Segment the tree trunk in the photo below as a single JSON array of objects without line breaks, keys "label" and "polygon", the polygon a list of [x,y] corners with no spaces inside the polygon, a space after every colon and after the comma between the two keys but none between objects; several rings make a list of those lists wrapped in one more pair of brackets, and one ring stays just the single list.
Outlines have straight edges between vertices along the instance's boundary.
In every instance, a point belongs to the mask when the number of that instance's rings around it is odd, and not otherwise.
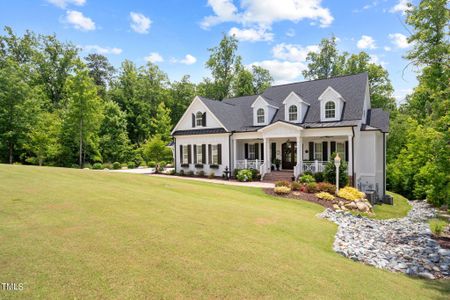
[{"label": "tree trunk", "polygon": [[13,143],[11,142],[9,142],[9,163],[12,164],[13,162]]},{"label": "tree trunk", "polygon": [[82,160],[83,154],[83,136],[82,132],[83,126],[83,121],[84,120],[80,119],[79,143],[79,158],[80,170],[83,166],[83,162]]}]

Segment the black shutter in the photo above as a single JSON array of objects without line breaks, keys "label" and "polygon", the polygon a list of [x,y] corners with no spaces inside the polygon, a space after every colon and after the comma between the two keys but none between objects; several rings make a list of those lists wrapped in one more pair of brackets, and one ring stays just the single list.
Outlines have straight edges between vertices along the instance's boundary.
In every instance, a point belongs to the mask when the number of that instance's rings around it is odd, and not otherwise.
[{"label": "black shutter", "polygon": [[331,141],[330,146],[330,150],[332,151],[330,151],[332,155],[335,153],[336,153],[336,143],[335,141]]},{"label": "black shutter", "polygon": [[309,142],[309,160],[314,160],[314,142]]},{"label": "black shutter", "polygon": [[221,165],[222,163],[222,148],[221,144],[219,144],[217,145],[218,157],[218,164]]},{"label": "black shutter", "polygon": [[328,142],[322,142],[323,148],[322,146],[323,150],[323,161],[328,161]]},{"label": "black shutter", "polygon": [[188,164],[191,164],[192,162],[192,145],[188,145]]},{"label": "black shutter", "polygon": [[264,155],[264,143],[262,143],[260,144],[261,148],[261,152],[260,150],[261,154],[260,160],[261,158],[261,160],[265,160]]},{"label": "black shutter", "polygon": [[203,113],[202,118],[202,126],[205,127],[206,127],[206,113],[207,112]]},{"label": "black shutter", "polygon": [[244,154],[244,159],[248,159],[248,149],[249,151],[248,147],[248,143],[245,143],[244,147],[245,145]]},{"label": "black shutter", "polygon": [[180,152],[179,150],[180,154],[180,164],[181,164],[185,163],[183,161],[183,145],[180,145]]},{"label": "black shutter", "polygon": [[194,164],[197,164],[197,147],[198,146],[194,145],[193,146],[194,152],[193,150],[194,154]]},{"label": "black shutter", "polygon": [[259,145],[257,143],[254,145],[255,149],[255,159],[259,159]]},{"label": "black shutter", "polygon": [[349,150],[349,146],[348,141],[345,141],[345,161],[348,162]]},{"label": "black shutter", "polygon": [[192,127],[195,128],[196,122],[195,114],[193,112],[192,114]]},{"label": "black shutter", "polygon": [[205,164],[206,164],[206,144],[202,144],[202,163]]},{"label": "black shutter", "polygon": [[271,143],[271,162],[274,163],[274,161],[276,158],[276,143]]},{"label": "black shutter", "polygon": [[212,162],[212,145],[210,144],[208,144],[208,164],[210,164],[211,166]]}]

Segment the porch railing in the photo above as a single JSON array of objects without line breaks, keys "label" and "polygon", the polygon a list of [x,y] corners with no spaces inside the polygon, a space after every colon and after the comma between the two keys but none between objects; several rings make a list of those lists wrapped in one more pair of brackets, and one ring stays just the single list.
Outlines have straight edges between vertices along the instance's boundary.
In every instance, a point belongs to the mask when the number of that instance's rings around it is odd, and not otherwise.
[{"label": "porch railing", "polygon": [[303,161],[302,164],[301,169],[301,173],[308,172],[316,173],[321,172],[323,172],[327,163],[327,161],[320,161],[317,160],[313,161]]},{"label": "porch railing", "polygon": [[260,167],[264,165],[264,162],[265,161],[256,159],[257,160],[251,160],[246,159],[242,160],[237,160],[236,163],[236,168],[239,169],[253,169],[260,170]]}]

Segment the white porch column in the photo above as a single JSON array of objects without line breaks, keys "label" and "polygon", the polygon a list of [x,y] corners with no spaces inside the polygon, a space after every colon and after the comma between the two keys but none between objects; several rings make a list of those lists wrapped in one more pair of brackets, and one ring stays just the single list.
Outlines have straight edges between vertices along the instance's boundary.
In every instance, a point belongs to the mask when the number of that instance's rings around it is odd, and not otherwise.
[{"label": "white porch column", "polygon": [[297,165],[298,165],[301,167],[297,169],[299,173],[299,176],[302,171],[303,160],[302,158],[303,154],[303,150],[302,148],[303,144],[303,140],[301,136],[297,136],[296,141],[297,139]]},{"label": "white porch column", "polygon": [[237,139],[233,139],[233,156],[232,154],[233,160],[233,168],[236,169],[237,165]]},{"label": "white porch column", "polygon": [[353,176],[352,172],[353,152],[353,148],[352,137],[350,134],[348,137],[348,152],[349,150],[348,157],[348,174],[349,176]]},{"label": "white porch column", "polygon": [[270,160],[268,145],[268,140],[267,138],[263,138],[264,148],[264,161],[266,170],[264,171],[268,172],[270,169],[270,164],[269,160]]}]

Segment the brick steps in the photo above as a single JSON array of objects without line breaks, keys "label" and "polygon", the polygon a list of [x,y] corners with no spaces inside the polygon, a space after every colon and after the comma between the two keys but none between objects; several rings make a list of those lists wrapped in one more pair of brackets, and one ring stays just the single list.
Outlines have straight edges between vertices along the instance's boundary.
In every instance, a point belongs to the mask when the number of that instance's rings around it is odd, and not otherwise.
[{"label": "brick steps", "polygon": [[269,182],[284,181],[288,181],[290,182],[292,180],[293,172],[292,170],[285,170],[283,171],[273,171],[269,173],[266,174],[263,179],[263,182]]}]

